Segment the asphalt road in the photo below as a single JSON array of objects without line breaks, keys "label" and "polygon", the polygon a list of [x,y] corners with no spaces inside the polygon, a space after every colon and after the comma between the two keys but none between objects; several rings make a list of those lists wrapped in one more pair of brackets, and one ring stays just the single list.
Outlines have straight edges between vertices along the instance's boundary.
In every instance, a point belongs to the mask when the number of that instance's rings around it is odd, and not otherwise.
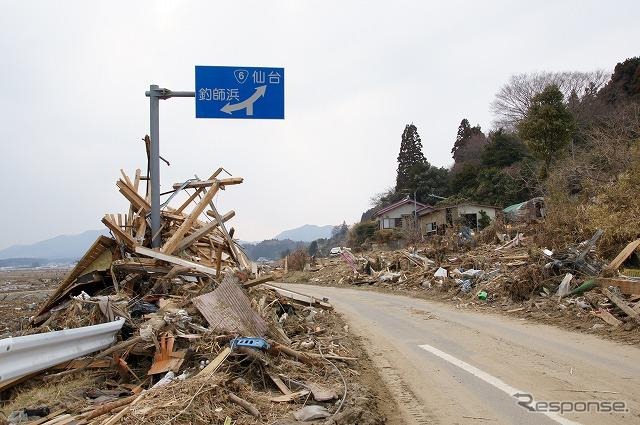
[{"label": "asphalt road", "polygon": [[[364,290],[293,284],[276,284],[282,287],[319,297],[326,296],[350,324],[350,331],[364,338],[367,351],[396,400],[405,418],[395,423],[418,424],[629,424],[640,424],[640,347],[621,345],[586,334],[571,332],[518,319],[457,309],[453,306],[419,299]],[[538,406],[547,413],[533,412],[517,403],[528,404],[529,396],[517,394],[530,394],[534,402],[564,402]],[[613,401],[624,402],[628,411],[624,413],[596,412],[597,408],[603,409],[624,408]],[[566,412],[572,408],[582,412]]]}]

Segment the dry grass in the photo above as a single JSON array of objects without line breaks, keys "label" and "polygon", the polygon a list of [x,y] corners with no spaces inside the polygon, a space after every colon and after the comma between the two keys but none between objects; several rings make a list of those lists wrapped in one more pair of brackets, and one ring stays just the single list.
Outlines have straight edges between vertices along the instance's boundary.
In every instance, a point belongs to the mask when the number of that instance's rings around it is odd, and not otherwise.
[{"label": "dry grass", "polygon": [[49,383],[45,383],[38,381],[33,381],[27,386],[22,386],[13,400],[4,406],[0,410],[4,415],[8,416],[12,411],[46,405],[50,407],[52,411],[57,407],[64,405],[67,406],[82,400],[78,395],[82,390],[94,387],[95,375],[88,371],[87,373],[70,376]]},{"label": "dry grass", "polygon": [[547,213],[544,227],[545,231],[538,242],[553,248],[561,248],[577,242],[589,239],[598,228],[603,229],[605,233],[598,243],[599,252],[605,257],[613,258],[628,242],[640,236],[640,141],[637,136],[640,132],[640,110],[629,110],[624,121],[599,128],[593,132],[586,146],[579,148],[574,158],[567,158],[555,164],[550,171],[547,183],[547,193],[545,199]]}]

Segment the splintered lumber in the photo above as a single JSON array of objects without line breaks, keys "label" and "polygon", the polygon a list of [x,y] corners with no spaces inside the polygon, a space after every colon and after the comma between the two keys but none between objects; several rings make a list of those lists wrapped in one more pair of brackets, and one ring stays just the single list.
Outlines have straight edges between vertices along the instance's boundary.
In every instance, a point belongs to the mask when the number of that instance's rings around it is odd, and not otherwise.
[{"label": "splintered lumber", "polygon": [[239,257],[237,252],[235,244],[230,234],[227,230],[224,221],[215,207],[211,201],[210,204],[211,209],[208,213],[212,213],[217,222],[220,224],[220,229],[230,248],[232,257],[235,261],[239,262]]},{"label": "splintered lumber", "polygon": [[216,272],[216,269],[201,265],[201,264],[186,260],[175,256],[169,255],[147,248],[139,246],[136,246],[135,251],[136,253],[160,260],[170,263],[187,267],[208,275],[215,276]]},{"label": "splintered lumber", "polygon": [[273,275],[269,275],[261,277],[248,281],[243,284],[244,288],[246,289],[266,283],[274,280]]},{"label": "splintered lumber", "polygon": [[135,191],[135,189],[122,179],[119,179],[116,184],[119,189],[120,193],[128,200],[136,211],[142,209],[146,213],[150,212],[151,208],[150,204],[140,195]]},{"label": "splintered lumber", "polygon": [[[205,188],[198,188],[179,208],[174,212],[177,213],[182,213],[186,207],[190,205],[202,192]],[[208,180],[214,180],[223,170],[223,168],[218,168],[211,176]]]},{"label": "splintered lumber", "polygon": [[640,294],[640,280],[629,279],[615,278],[598,278],[596,280],[598,285],[604,288],[606,288],[610,286],[614,286],[619,288],[621,292],[627,295]]},{"label": "splintered lumber", "polygon": [[[183,237],[192,227],[196,220],[205,209],[219,189],[219,186],[216,182],[206,194],[201,201],[188,216],[173,235],[165,243],[161,250],[164,254],[173,254],[176,250]],[[218,222],[222,223],[222,219],[217,216]]]},{"label": "splintered lumber", "polygon": [[274,383],[280,390],[284,395],[291,394],[292,392],[282,380],[280,377],[273,373],[269,372],[268,371],[268,375],[270,378]]},{"label": "splintered lumber", "polygon": [[248,412],[255,417],[258,418],[260,417],[260,413],[256,407],[247,401],[230,392],[229,392],[228,396],[228,400],[242,407]]},{"label": "splintered lumber", "polygon": [[82,419],[89,420],[101,416],[112,411],[117,408],[127,405],[132,402],[137,398],[137,395],[134,395],[107,403],[106,403],[84,415]]},{"label": "splintered lumber", "polygon": [[622,323],[620,320],[615,317],[605,309],[600,309],[592,314],[602,319],[603,320],[607,323],[615,327],[619,327]]},{"label": "splintered lumber", "polygon": [[[243,178],[239,177],[231,177],[233,178],[222,179],[218,180],[214,179],[203,181],[197,181],[188,183],[183,189],[194,188],[205,188],[213,186],[216,182],[223,187],[229,185],[234,185],[243,183]],[[173,183],[173,189],[177,190],[183,187],[183,183]]]},{"label": "splintered lumber", "polygon": [[611,262],[606,268],[612,270],[617,270],[622,264],[640,245],[640,239],[630,242]]},{"label": "splintered lumber", "polygon": [[[188,247],[195,241],[201,238],[209,233],[219,226],[217,219],[199,228],[190,235],[182,240],[175,249],[175,252],[178,252]],[[222,217],[223,222],[227,221],[235,216],[235,211],[230,211]]]},{"label": "splintered lumber", "polygon": [[128,233],[122,230],[121,226],[115,223],[109,216],[105,215],[102,220],[103,224],[108,227],[116,238],[118,240],[124,244],[131,249],[134,249],[137,245],[137,243],[133,237]]},{"label": "splintered lumber", "polygon": [[601,288],[603,294],[607,296],[607,297],[612,302],[626,314],[640,324],[640,314],[634,310],[621,298],[608,289],[606,288]]},{"label": "splintered lumber", "polygon": [[226,359],[230,355],[231,351],[231,347],[225,347],[209,364],[198,373],[198,375],[208,375],[214,373]]},{"label": "splintered lumber", "polygon": [[286,298],[294,302],[304,305],[308,305],[315,306],[319,307],[323,309],[333,309],[333,307],[330,303],[302,293],[289,290],[276,286],[268,284],[264,284],[264,286],[269,288],[275,290],[278,295]]},{"label": "splintered lumber", "polygon": [[279,354],[284,354],[302,363],[311,365],[316,363],[316,360],[311,356],[306,353],[300,352],[293,349],[277,342],[273,342],[271,345],[271,350]]},{"label": "splintered lumber", "polygon": [[304,389],[306,390],[302,390],[295,392],[291,393],[273,397],[270,397],[269,401],[276,402],[289,402],[294,401],[307,395],[310,394],[310,390]]}]

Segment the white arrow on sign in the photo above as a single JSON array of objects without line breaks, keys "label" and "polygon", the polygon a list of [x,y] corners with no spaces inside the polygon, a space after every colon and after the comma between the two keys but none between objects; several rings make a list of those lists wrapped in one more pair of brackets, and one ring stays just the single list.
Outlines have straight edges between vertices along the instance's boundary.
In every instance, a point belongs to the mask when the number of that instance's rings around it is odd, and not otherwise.
[{"label": "white arrow on sign", "polygon": [[230,115],[235,111],[246,109],[246,116],[253,116],[253,105],[257,100],[265,95],[267,86],[263,84],[263,86],[256,87],[255,91],[250,97],[243,101],[238,103],[232,104],[228,103],[220,109],[221,111],[226,113]]}]

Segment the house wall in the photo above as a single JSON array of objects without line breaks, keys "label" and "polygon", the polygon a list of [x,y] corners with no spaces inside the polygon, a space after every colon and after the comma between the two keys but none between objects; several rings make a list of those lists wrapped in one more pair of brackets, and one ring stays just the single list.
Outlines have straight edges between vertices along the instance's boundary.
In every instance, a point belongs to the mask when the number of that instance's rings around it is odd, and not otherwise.
[{"label": "house wall", "polygon": [[[493,221],[496,216],[496,209],[492,208],[472,205],[465,205],[461,206],[450,208],[452,219],[454,223],[464,214],[475,214],[477,221],[480,217],[479,212],[482,210],[486,212],[490,219]],[[436,221],[438,227],[445,225],[447,225],[446,216],[446,209],[441,210],[438,210],[425,214],[420,217],[420,227],[423,234],[427,235],[427,225]]]},{"label": "house wall", "polygon": [[493,208],[470,205],[458,206],[458,215],[469,214],[478,214],[478,218],[480,217],[478,213],[482,210],[486,212],[489,217],[493,222],[496,216],[496,210]]},{"label": "house wall", "polygon": [[439,227],[446,224],[446,214],[445,210],[437,210],[439,211],[434,211],[423,215],[419,218],[420,226],[422,234],[427,234],[427,225],[434,222],[438,224],[436,225]]},{"label": "house wall", "polygon": [[[398,207],[385,213],[377,218],[379,222],[380,229],[384,228],[383,227],[383,219],[387,218],[392,219],[400,219],[404,216],[408,215],[413,217],[414,211],[414,203],[409,203]],[[417,207],[420,208],[420,206]]]}]

